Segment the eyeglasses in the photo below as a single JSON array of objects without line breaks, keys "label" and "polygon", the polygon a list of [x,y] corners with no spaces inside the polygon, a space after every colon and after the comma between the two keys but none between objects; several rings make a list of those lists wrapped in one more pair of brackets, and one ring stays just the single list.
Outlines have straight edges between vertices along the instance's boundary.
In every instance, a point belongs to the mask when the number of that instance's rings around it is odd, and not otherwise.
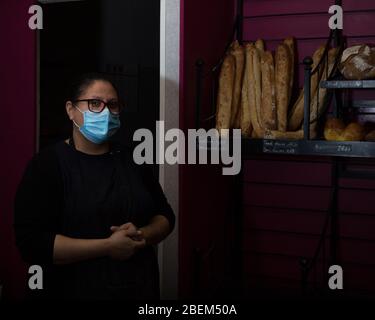
[{"label": "eyeglasses", "polygon": [[88,108],[91,112],[98,113],[102,112],[106,106],[109,110],[112,114],[119,115],[123,108],[123,104],[119,101],[111,101],[107,102],[107,103],[99,99],[79,99],[81,100],[77,100],[73,101],[73,103],[82,102],[87,102],[88,104]]}]

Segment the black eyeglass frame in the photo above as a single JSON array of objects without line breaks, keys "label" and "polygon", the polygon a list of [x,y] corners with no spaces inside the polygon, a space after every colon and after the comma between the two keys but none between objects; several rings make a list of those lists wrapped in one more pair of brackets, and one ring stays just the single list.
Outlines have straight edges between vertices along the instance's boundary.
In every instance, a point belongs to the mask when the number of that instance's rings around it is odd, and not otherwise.
[{"label": "black eyeglass frame", "polygon": [[[91,99],[80,99],[72,101],[73,104],[75,104],[79,102],[87,102],[88,107],[89,111],[96,113],[100,113],[107,107],[110,113],[114,115],[119,115],[122,111],[124,108],[124,106],[122,102],[120,101],[115,101],[119,106],[119,112],[113,112],[110,107],[107,106],[109,105],[114,101],[112,101],[106,102],[100,99],[93,98]],[[101,107],[100,111],[92,110],[89,103],[93,101],[98,101],[101,103]]]}]

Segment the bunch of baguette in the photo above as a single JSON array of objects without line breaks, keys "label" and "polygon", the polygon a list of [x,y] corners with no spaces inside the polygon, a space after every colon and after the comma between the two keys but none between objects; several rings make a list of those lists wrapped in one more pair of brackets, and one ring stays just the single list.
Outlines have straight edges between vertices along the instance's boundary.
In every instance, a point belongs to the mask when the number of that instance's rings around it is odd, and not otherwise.
[{"label": "bunch of baguette", "polygon": [[[295,41],[291,37],[284,40],[276,49],[275,56],[269,51],[265,50],[264,41],[260,39],[253,43],[247,43],[242,47],[237,41],[233,42],[224,59],[219,78],[219,86],[216,117],[216,128],[220,133],[220,129],[240,128],[243,136],[257,138],[280,139],[303,139],[303,133],[304,93],[302,89],[298,98],[293,105],[291,104],[295,70]],[[316,121],[322,112],[322,107],[327,93],[325,89],[321,89],[318,96],[317,92],[319,82],[330,76],[337,56],[337,49],[331,49],[328,54],[327,65],[321,64],[320,69],[311,77],[311,95],[310,118],[312,123],[311,128],[311,137],[315,136]],[[313,69],[318,64],[324,52],[324,46],[320,46],[313,55]]]}]

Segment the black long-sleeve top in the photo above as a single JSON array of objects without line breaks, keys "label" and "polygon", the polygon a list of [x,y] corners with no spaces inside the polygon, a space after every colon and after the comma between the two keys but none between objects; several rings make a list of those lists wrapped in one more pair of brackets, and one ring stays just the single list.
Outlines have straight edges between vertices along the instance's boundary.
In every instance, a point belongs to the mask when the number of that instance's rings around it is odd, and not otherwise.
[{"label": "black long-sleeve top", "polygon": [[31,296],[50,298],[99,299],[158,298],[159,294],[157,258],[153,247],[149,246],[139,251],[128,260],[118,261],[108,257],[98,258],[62,266],[53,264],[54,238],[58,234],[73,238],[94,239],[106,238],[111,235],[110,227],[130,222],[139,227],[147,225],[154,215],[163,215],[168,219],[171,230],[175,227],[175,216],[159,184],[145,166],[139,166],[134,163],[131,152],[123,148],[113,148],[110,152],[100,155],[87,155],[62,141],[36,154],[29,163],[17,191],[15,201],[14,227],[17,246],[25,262],[42,266],[44,290],[33,290]]}]

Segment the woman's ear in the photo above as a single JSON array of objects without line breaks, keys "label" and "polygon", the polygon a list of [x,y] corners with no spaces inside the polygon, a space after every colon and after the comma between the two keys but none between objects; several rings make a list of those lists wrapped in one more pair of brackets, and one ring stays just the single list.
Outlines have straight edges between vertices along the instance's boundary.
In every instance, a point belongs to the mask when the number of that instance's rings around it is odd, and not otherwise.
[{"label": "woman's ear", "polygon": [[73,110],[74,112],[74,107],[71,101],[67,101],[66,104],[66,111],[68,116],[70,120],[73,120],[73,115],[74,117]]}]

